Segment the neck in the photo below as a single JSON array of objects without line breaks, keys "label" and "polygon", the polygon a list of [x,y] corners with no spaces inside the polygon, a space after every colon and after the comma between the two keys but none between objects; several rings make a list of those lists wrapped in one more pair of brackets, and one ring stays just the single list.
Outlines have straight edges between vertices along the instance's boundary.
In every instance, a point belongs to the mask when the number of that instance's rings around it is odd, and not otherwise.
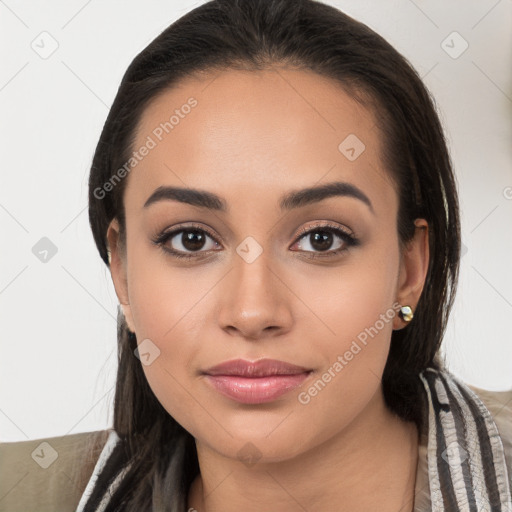
[{"label": "neck", "polygon": [[243,510],[249,512],[265,510],[279,510],[283,512],[306,510],[332,510],[358,512],[377,509],[381,512],[412,511],[418,458],[418,432],[415,424],[405,422],[394,415],[385,407],[381,389],[361,414],[343,430],[323,444],[290,459],[275,463],[259,463],[251,467],[246,467],[238,461],[224,457],[197,441],[197,448],[200,474],[192,483],[189,493],[188,510],[195,509],[199,512],[209,512],[220,510],[227,512]]}]

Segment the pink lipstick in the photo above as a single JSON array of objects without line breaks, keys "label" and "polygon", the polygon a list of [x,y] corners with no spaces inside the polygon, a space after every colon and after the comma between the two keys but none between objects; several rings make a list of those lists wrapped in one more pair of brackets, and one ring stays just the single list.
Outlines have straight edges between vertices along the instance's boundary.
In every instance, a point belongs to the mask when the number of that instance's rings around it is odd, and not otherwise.
[{"label": "pink lipstick", "polygon": [[300,385],[308,377],[312,370],[282,361],[270,359],[261,359],[253,362],[241,359],[236,359],[219,364],[203,372],[206,376],[208,382],[223,395],[241,403],[250,404],[256,404],[270,402]]}]

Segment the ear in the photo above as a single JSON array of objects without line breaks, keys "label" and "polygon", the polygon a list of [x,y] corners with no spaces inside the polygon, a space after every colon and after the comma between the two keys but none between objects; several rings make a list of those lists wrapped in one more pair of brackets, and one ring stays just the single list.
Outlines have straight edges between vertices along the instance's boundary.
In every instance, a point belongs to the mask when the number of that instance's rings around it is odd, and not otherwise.
[{"label": "ear", "polygon": [[[409,305],[414,313],[424,286],[429,262],[429,235],[428,224],[425,219],[416,219],[414,223],[416,227],[414,236],[412,240],[408,242],[401,256],[400,271],[398,281],[397,296],[397,300],[401,306]],[[407,324],[397,313],[393,320],[393,330],[403,329]]]},{"label": "ear", "polygon": [[120,229],[118,221],[115,217],[108,226],[106,238],[107,237],[109,250],[110,270],[116,294],[120,303],[129,329],[133,332],[135,331],[129,300],[126,265],[126,249],[121,242],[120,235]]}]

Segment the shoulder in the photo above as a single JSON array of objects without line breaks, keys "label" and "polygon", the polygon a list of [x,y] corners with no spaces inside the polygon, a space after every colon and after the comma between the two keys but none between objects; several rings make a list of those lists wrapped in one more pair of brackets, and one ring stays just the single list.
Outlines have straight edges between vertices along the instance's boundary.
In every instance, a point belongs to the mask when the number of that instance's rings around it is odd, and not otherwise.
[{"label": "shoulder", "polygon": [[40,512],[68,511],[74,512],[101,453],[107,441],[116,432],[110,429],[16,442],[0,442],[0,508],[0,512],[16,512],[36,509]]},{"label": "shoulder", "polygon": [[[503,451],[507,468],[509,482],[512,487],[512,390],[502,391],[493,391],[480,388],[465,383],[466,388],[473,392],[483,404],[489,413],[498,431],[500,439],[496,440],[498,445]],[[431,510],[431,506],[427,454],[427,440],[426,433],[420,433],[419,447],[414,512],[426,512]]]},{"label": "shoulder", "polygon": [[505,391],[494,391],[482,389],[475,386],[469,385],[468,387],[477,395],[484,404],[490,413],[498,430],[503,447],[508,471],[509,480],[512,482],[512,389]]}]

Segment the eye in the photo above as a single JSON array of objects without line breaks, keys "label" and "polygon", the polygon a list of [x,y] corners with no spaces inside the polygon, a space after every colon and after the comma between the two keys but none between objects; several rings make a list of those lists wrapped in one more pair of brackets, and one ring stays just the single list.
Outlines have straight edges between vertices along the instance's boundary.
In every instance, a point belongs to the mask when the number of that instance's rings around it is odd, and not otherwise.
[{"label": "eye", "polygon": [[[197,258],[210,251],[220,250],[221,245],[213,235],[204,229],[196,225],[180,226],[170,231],[164,231],[151,241],[172,257],[188,259]],[[299,232],[298,237],[294,245],[298,245],[301,252],[311,253],[310,258],[326,258],[333,257],[345,251],[350,247],[359,245],[358,239],[351,233],[336,225],[324,223],[312,227],[304,228]],[[336,248],[331,248],[334,243]]]},{"label": "eye", "polygon": [[[326,223],[316,225],[312,228],[303,228],[299,234],[299,239],[294,245],[298,244],[301,251],[313,253],[308,257],[317,258],[326,258],[333,257],[345,251],[350,247],[359,245],[359,242],[353,234],[336,225]],[[333,244],[336,246],[332,249]]]},{"label": "eye", "polygon": [[214,237],[205,230],[197,226],[179,227],[171,231],[165,231],[158,235],[152,242],[162,248],[166,253],[170,253],[173,257],[189,259],[197,257],[199,253],[207,252],[211,250],[216,250],[215,247],[220,247],[220,245]]}]

